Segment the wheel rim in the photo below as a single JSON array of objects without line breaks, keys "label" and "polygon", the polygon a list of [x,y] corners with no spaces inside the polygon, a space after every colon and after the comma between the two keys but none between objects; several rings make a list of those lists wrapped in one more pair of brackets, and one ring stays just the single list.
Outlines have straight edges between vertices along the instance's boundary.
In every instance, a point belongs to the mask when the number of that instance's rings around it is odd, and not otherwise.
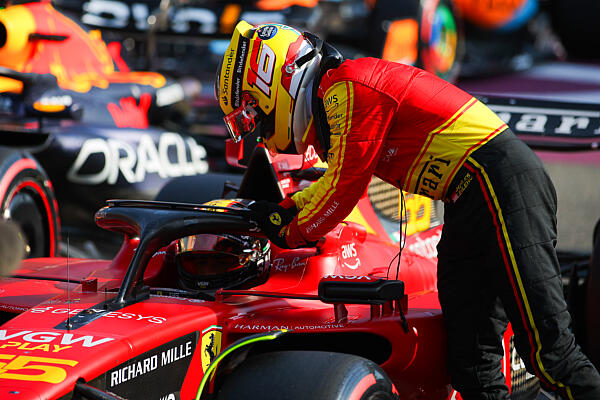
[{"label": "wheel rim", "polygon": [[365,400],[392,400],[396,398],[391,394],[391,393],[383,391],[379,391],[369,395]]},{"label": "wheel rim", "polygon": [[423,11],[422,38],[424,42],[423,53],[422,58],[425,69],[433,72],[437,75],[443,78],[447,78],[452,72],[456,59],[459,35],[455,18],[450,8],[446,4],[437,3],[434,9]]}]

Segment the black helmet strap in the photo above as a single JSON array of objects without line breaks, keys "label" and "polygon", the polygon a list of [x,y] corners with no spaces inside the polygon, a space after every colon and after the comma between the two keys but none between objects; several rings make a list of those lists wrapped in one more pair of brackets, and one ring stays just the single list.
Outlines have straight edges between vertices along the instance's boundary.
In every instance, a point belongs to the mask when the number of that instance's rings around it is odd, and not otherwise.
[{"label": "black helmet strap", "polygon": [[308,39],[322,56],[313,84],[312,91],[312,98],[311,102],[313,117],[313,122],[315,125],[316,135],[322,150],[320,156],[323,161],[327,161],[327,156],[330,146],[330,137],[331,133],[325,112],[323,101],[318,96],[318,91],[321,79],[328,70],[336,68],[343,62],[343,57],[339,51],[329,44],[309,32],[302,34]]},{"label": "black helmet strap", "polygon": [[306,63],[311,60],[321,52],[322,46],[324,42],[316,36],[308,32],[304,32],[302,36],[311,43],[313,47],[311,51],[298,58],[295,62],[296,68],[300,68]]}]

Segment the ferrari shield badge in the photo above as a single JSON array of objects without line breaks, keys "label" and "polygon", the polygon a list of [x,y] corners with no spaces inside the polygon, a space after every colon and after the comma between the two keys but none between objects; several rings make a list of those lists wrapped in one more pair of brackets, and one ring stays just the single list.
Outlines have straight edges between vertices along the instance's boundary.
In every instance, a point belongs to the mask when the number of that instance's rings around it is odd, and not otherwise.
[{"label": "ferrari shield badge", "polygon": [[272,224],[277,225],[277,226],[281,225],[282,221],[280,214],[276,212],[270,214],[269,218]]},{"label": "ferrari shield badge", "polygon": [[213,325],[202,331],[201,347],[202,345],[201,356],[203,371],[205,372],[210,364],[217,356],[221,350],[221,336],[222,338],[221,326]]}]

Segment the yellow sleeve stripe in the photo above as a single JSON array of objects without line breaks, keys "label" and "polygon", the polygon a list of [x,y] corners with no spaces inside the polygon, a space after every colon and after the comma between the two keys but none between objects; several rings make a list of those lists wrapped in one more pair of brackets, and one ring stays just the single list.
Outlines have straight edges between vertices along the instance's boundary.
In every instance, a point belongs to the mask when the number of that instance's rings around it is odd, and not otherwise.
[{"label": "yellow sleeve stripe", "polygon": [[[308,222],[315,214],[319,212],[332,195],[339,180],[340,171],[342,167],[346,142],[346,137],[341,137],[337,146],[340,150],[338,151],[340,162],[337,164],[329,167],[333,172],[327,175],[324,175],[322,179],[315,184],[321,186],[315,191],[314,196],[304,209],[300,212],[298,221],[299,225]],[[325,193],[323,193],[323,189],[326,189]]]},{"label": "yellow sleeve stripe", "polygon": [[347,96],[348,105],[346,114],[347,116],[346,120],[346,124],[345,133],[349,132],[351,129],[353,113],[354,91],[352,82],[346,82]]},{"label": "yellow sleeve stripe", "polygon": [[409,185],[415,172],[417,166],[426,153],[435,136],[443,131],[449,127],[472,106],[478,101],[474,98],[471,98],[471,100],[461,107],[453,116],[438,127],[430,132],[427,139],[418,156],[414,160],[407,175],[403,186],[405,190],[410,190],[415,188],[409,188]]},{"label": "yellow sleeve stripe", "polygon": [[[353,87],[352,82],[343,82],[345,85],[345,102],[341,101],[341,104],[346,103],[344,131],[339,135],[332,134],[330,138],[331,142],[331,147],[330,152],[335,154],[335,147],[338,147],[337,156],[332,158],[334,165],[329,165],[328,170],[321,180],[312,185],[320,185],[314,193],[315,195],[311,200],[309,204],[300,212],[299,216],[298,223],[302,224],[310,220],[314,215],[320,211],[335,191],[341,172],[343,166],[346,147],[347,133],[351,127],[351,122],[353,106]],[[325,99],[330,91],[339,85],[334,85],[326,92]],[[319,196],[323,189],[326,189],[325,193]]]},{"label": "yellow sleeve stripe", "polygon": [[453,124],[470,108],[477,103],[477,99],[473,97],[458,110],[450,119],[446,121],[438,127],[433,130],[430,134],[434,135],[440,133],[441,133],[447,129]]},{"label": "yellow sleeve stripe", "polygon": [[443,190],[445,194],[447,190],[458,169],[462,166],[465,160],[477,149],[487,142],[493,137],[505,129],[507,126],[506,124],[502,124],[502,125],[485,137],[465,151],[465,153],[458,162],[455,166],[446,182]]}]

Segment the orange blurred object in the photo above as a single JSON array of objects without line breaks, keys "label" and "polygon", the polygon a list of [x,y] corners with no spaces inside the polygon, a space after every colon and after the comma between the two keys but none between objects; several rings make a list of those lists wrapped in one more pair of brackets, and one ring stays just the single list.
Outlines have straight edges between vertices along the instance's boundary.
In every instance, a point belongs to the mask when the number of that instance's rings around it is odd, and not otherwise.
[{"label": "orange blurred object", "polygon": [[413,65],[416,63],[418,54],[418,45],[419,29],[418,22],[413,19],[404,19],[392,22],[389,26],[383,51],[382,58],[387,60],[405,63]]},{"label": "orange blurred object", "polygon": [[61,88],[80,92],[87,92],[93,87],[106,88],[112,82],[127,82],[144,84],[160,87],[165,84],[165,78],[160,74],[149,72],[137,72],[115,71],[113,59],[98,31],[86,32],[75,22],[56,10],[50,3],[43,2],[12,6],[0,10],[0,24],[4,26],[7,33],[5,43],[0,48],[0,65],[21,72],[29,73],[52,74],[57,78],[57,83]]},{"label": "orange blurred object", "polygon": [[504,25],[513,19],[516,14],[525,6],[528,0],[453,0],[454,4],[461,15],[472,23],[485,28],[493,29]]},{"label": "orange blurred object", "polygon": [[268,10],[278,10],[294,6],[310,7],[314,7],[318,4],[318,0],[257,0],[256,5],[259,9]]}]

